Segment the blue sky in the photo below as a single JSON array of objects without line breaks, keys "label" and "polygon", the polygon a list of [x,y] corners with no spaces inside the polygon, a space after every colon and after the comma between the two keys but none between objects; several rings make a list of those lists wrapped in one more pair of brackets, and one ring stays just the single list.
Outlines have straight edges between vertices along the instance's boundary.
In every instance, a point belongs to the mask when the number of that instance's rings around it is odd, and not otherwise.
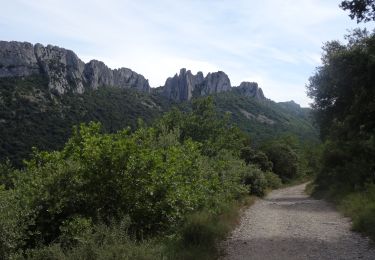
[{"label": "blue sky", "polygon": [[173,76],[182,66],[195,72],[200,71],[204,73],[221,70],[228,74],[234,87],[242,81],[256,81],[263,90],[266,96],[276,101],[294,100],[304,106],[311,102],[306,95],[305,86],[316,67],[320,65],[321,47],[324,42],[335,39],[342,40],[348,29],[358,27],[339,6],[340,1],[332,0],[264,0],[260,1],[242,0],[182,0],[138,1],[103,0],[99,1],[59,0],[0,0],[1,11],[0,18],[0,39],[57,45],[72,50],[85,62],[94,59],[103,60],[110,68],[128,67],[148,78],[152,87],[163,85],[167,77]]}]

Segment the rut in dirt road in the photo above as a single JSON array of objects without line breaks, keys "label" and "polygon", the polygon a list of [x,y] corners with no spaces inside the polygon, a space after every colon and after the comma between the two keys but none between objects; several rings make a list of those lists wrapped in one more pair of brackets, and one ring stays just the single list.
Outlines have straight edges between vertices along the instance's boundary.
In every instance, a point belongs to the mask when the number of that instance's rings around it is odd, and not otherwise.
[{"label": "rut in dirt road", "polygon": [[255,204],[243,213],[240,224],[232,233],[228,239],[222,243],[225,254],[224,259],[245,259],[264,260],[273,259],[277,260],[306,259],[368,259],[375,260],[375,248],[371,246],[368,239],[350,230],[350,221],[339,214],[334,208],[324,201],[312,199],[304,193],[305,184],[272,191],[265,199],[258,200]]}]

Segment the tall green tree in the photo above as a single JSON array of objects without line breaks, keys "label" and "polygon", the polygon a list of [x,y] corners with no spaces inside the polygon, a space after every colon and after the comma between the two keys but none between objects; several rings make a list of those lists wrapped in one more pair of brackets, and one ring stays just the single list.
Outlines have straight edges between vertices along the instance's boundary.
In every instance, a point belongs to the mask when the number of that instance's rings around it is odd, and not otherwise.
[{"label": "tall green tree", "polygon": [[349,10],[351,19],[355,19],[356,18],[358,23],[363,21],[365,22],[374,21],[375,19],[375,1],[373,0],[344,0],[340,5],[341,8],[345,10]]},{"label": "tall green tree", "polygon": [[327,42],[323,48],[324,52],[322,60],[323,64],[310,79],[308,87],[308,93],[314,100],[313,108],[316,120],[320,128],[322,137],[327,143],[323,156],[323,166],[321,176],[317,179],[328,185],[333,182],[339,182],[349,186],[353,189],[367,182],[374,182],[375,160],[375,61],[375,35],[364,30],[357,29],[352,34],[347,36],[347,44],[342,44],[337,41]]}]

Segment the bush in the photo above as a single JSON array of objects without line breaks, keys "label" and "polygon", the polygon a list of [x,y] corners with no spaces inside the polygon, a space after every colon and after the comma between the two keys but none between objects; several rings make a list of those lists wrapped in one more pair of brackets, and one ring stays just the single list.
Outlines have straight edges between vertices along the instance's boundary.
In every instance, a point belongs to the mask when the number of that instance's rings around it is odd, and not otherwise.
[{"label": "bush", "polygon": [[33,222],[28,222],[29,218],[32,214],[32,211],[22,205],[13,190],[5,190],[4,186],[0,185],[0,259],[6,259],[10,258],[10,256],[19,251],[19,249],[25,245],[25,241],[27,237],[27,227]]},{"label": "bush", "polygon": [[272,143],[265,148],[265,151],[270,161],[272,161],[273,165],[272,171],[278,175],[283,181],[287,181],[297,177],[298,171],[298,157],[294,150],[290,146],[286,144],[280,143],[274,142],[276,143]]},{"label": "bush", "polygon": [[281,187],[282,183],[282,182],[279,176],[269,171],[264,174],[267,182],[267,186],[272,189],[276,189]]},{"label": "bush", "polygon": [[215,225],[218,223],[213,223],[212,214],[205,212],[199,212],[192,215],[188,216],[185,222],[181,231],[182,241],[185,247],[189,248],[190,247],[203,247],[209,245],[214,245],[218,236],[221,232],[222,234],[220,225]]},{"label": "bush", "polygon": [[339,203],[339,207],[344,213],[346,215],[352,218],[353,222],[353,229],[364,233],[375,239],[375,184],[370,184],[366,186],[364,191],[357,192],[353,192],[341,198]]},{"label": "bush", "polygon": [[267,186],[267,181],[264,174],[260,169],[253,165],[248,165],[247,170],[245,173],[242,178],[243,184],[247,186],[249,191],[249,194],[251,194],[259,196],[264,196],[266,192]]},{"label": "bush", "polygon": [[140,243],[135,242],[128,236],[127,231],[128,224],[126,218],[125,221],[113,222],[109,225],[103,224],[99,224],[92,227],[92,232],[88,233],[82,234],[74,247],[65,249],[59,244],[53,244],[35,249],[29,250],[25,253],[28,259],[39,259],[78,260],[93,260],[120,259],[163,259],[163,250],[161,246],[151,241],[143,241]]},{"label": "bush", "polygon": [[268,171],[272,170],[273,165],[271,161],[270,161],[265,153],[261,151],[256,151],[250,147],[245,147],[240,150],[240,156],[246,163],[247,164],[253,164],[257,166],[263,171]]}]

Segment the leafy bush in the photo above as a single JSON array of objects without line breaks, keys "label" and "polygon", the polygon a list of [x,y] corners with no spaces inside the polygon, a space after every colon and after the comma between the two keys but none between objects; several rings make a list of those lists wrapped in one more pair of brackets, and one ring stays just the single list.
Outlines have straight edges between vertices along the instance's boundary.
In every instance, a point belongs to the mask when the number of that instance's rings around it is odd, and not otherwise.
[{"label": "leafy bush", "polygon": [[260,169],[253,165],[248,165],[247,170],[243,176],[242,175],[243,184],[247,186],[249,190],[249,194],[253,194],[259,196],[264,196],[266,192],[267,186],[267,181],[264,174]]},{"label": "leafy bush", "polygon": [[283,181],[287,181],[297,177],[298,173],[298,157],[295,151],[288,145],[278,142],[274,142],[269,144],[269,145],[265,147],[265,151],[269,159],[273,164],[272,171],[278,175]]},{"label": "leafy bush", "polygon": [[122,221],[109,224],[99,224],[92,227],[92,232],[81,234],[80,238],[75,246],[67,249],[56,243],[40,248],[28,250],[26,253],[27,259],[39,259],[78,260],[82,259],[87,260],[95,259],[99,260],[112,259],[163,259],[164,256],[163,249],[160,245],[151,241],[142,241],[142,243],[138,243],[130,238],[127,232],[128,225],[126,219],[125,222]]},{"label": "leafy bush", "polygon": [[[82,124],[74,128],[72,136],[60,151],[45,152],[35,149],[23,170],[14,170],[5,164],[1,181],[7,185],[8,191],[1,185],[0,212],[0,246],[5,257],[17,254],[35,259],[81,259],[136,258],[147,259],[157,256],[163,257],[160,243],[153,244],[146,241],[161,236],[181,237],[183,244],[198,248],[203,241],[212,247],[217,239],[224,234],[227,228],[214,218],[223,212],[223,206],[243,197],[247,193],[263,196],[268,184],[264,172],[255,165],[246,163],[239,156],[244,139],[240,132],[212,109],[211,99],[197,101],[190,112],[183,113],[176,111],[167,114],[152,126],[148,128],[140,122],[137,130],[131,132],[129,128],[115,133],[105,133],[100,123]],[[267,162],[265,154],[255,152],[257,160]],[[268,176],[274,185],[276,178]],[[147,243],[151,249],[145,250]]]},{"label": "leafy bush", "polygon": [[357,192],[353,192],[340,198],[339,203],[339,208],[348,216],[352,218],[353,222],[353,226],[354,230],[360,231],[370,236],[375,239],[375,184],[370,184],[366,186],[365,191]]},{"label": "leafy bush", "polygon": [[273,167],[273,163],[270,161],[265,153],[261,151],[256,151],[250,147],[243,147],[240,152],[240,156],[246,163],[247,164],[253,164],[258,166],[261,170],[265,172],[267,171],[271,171]]},{"label": "leafy bush", "polygon": [[272,189],[276,189],[281,187],[282,183],[282,181],[279,176],[273,173],[268,171],[267,173],[266,171],[264,175],[267,182],[267,187],[268,187]]}]

